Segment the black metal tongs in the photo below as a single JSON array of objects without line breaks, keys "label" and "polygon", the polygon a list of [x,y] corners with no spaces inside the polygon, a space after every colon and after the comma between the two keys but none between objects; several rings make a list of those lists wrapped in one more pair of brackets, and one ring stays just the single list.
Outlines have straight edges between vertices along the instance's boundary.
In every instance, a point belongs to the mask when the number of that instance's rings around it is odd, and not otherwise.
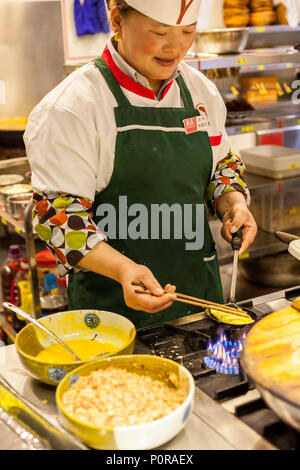
[{"label": "black metal tongs", "polygon": [[238,263],[239,251],[241,247],[242,243],[242,230],[241,227],[238,231],[232,234],[232,239],[231,244],[233,251],[234,255],[233,262],[232,276],[230,294],[229,298],[228,305],[233,306],[237,308],[239,308],[236,302],[236,289],[237,275]]}]

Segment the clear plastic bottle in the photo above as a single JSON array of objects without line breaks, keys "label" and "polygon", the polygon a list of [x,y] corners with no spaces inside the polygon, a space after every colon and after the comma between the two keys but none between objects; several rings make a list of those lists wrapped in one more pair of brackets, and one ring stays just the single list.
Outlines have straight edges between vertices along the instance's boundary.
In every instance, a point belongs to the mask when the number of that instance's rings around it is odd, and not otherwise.
[{"label": "clear plastic bottle", "polygon": [[[10,302],[11,298],[11,287],[15,277],[17,273],[17,269],[20,265],[21,260],[22,256],[22,253],[18,245],[11,245],[9,248],[8,256],[1,268],[0,272],[2,295],[2,301]],[[6,318],[9,323],[12,323],[12,315],[10,311],[4,309],[4,313]]]},{"label": "clear plastic bottle", "polygon": [[64,295],[61,295],[58,290],[58,285],[56,276],[52,273],[46,273],[44,280],[44,286],[39,288],[41,293],[40,297],[42,312],[42,316],[51,314],[66,310],[67,304],[67,300]]},{"label": "clear plastic bottle", "polygon": [[18,286],[19,282],[24,281],[28,281],[30,280],[29,271],[29,267],[27,259],[22,259],[20,262],[20,266],[17,267],[16,270],[17,271],[15,276],[11,287],[11,291],[10,302],[16,306],[20,306],[21,304],[21,300],[20,291]]},{"label": "clear plastic bottle", "polygon": [[[29,271],[29,267],[27,259],[23,259],[20,263],[20,267],[18,267],[17,272],[12,284],[11,289],[11,303],[19,307],[21,307],[24,302],[24,286],[26,286],[26,296],[31,295],[31,291]],[[14,330],[18,333],[25,325],[26,327],[26,322],[22,318],[18,316],[14,313],[12,313],[12,322]],[[31,311],[24,310],[28,313],[31,313]]]},{"label": "clear plastic bottle", "polygon": [[68,304],[68,293],[67,286],[66,277],[61,278],[57,277],[58,289],[58,293],[65,299],[66,307]]},{"label": "clear plastic bottle", "polygon": [[54,256],[50,251],[51,250],[46,249],[36,254],[36,261],[37,265],[38,277],[39,287],[43,287],[44,286],[45,278],[46,274],[50,272],[58,276],[58,269],[56,260]]}]

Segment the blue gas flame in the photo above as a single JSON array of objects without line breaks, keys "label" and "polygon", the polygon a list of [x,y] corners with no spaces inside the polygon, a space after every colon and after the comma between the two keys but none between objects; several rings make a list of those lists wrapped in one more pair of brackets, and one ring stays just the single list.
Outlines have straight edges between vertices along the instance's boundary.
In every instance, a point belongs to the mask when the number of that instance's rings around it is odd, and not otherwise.
[{"label": "blue gas flame", "polygon": [[230,375],[239,375],[239,362],[238,358],[240,357],[243,347],[243,343],[246,337],[245,333],[241,339],[233,342],[229,339],[225,331],[221,329],[217,340],[214,344],[210,339],[206,349],[210,355],[204,357],[204,362],[207,367],[211,369],[215,369],[218,373]]}]

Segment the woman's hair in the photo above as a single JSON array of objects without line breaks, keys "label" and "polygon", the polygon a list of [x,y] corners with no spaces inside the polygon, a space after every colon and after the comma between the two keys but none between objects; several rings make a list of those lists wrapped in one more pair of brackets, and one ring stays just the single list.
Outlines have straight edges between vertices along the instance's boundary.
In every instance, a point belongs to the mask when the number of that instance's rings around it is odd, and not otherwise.
[{"label": "woman's hair", "polygon": [[136,10],[128,5],[125,0],[106,0],[107,4],[108,10],[112,10],[110,9],[115,6],[118,7],[118,8],[120,12],[123,16],[127,15],[130,13],[136,12]]}]

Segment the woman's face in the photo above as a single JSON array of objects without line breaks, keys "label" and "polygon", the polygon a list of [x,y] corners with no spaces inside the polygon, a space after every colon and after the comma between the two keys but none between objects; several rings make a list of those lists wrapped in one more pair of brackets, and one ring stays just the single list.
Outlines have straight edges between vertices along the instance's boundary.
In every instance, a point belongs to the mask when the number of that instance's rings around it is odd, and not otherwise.
[{"label": "woman's face", "polygon": [[119,33],[120,41],[118,44],[118,50],[120,54],[130,65],[147,78],[151,86],[170,77],[191,46],[194,40],[196,28],[196,24],[185,26],[171,26],[165,25],[139,13],[135,13],[130,14],[125,17],[120,16],[118,9],[113,8],[111,14],[111,18],[114,31]]}]

